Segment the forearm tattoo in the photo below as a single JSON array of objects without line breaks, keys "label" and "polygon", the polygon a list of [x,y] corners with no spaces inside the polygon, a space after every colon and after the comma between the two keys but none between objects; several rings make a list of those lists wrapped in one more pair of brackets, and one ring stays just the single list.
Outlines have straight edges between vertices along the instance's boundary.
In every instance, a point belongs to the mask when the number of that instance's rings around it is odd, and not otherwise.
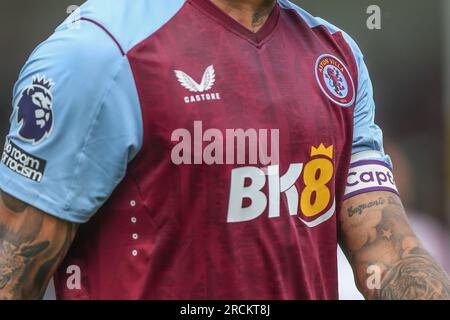
[{"label": "forearm tattoo", "polygon": [[[450,299],[450,282],[447,274],[428,253],[423,247],[408,224],[401,201],[396,195],[384,193],[383,196],[346,207],[341,219],[343,247],[356,272],[358,286],[365,296],[372,299]],[[366,283],[368,276],[367,269],[372,266],[377,266],[382,273],[380,287],[375,289],[367,288]]]},{"label": "forearm tattoo", "polygon": [[77,226],[50,216],[0,191],[0,299],[38,299],[42,298],[49,280],[69,249],[75,235]]}]

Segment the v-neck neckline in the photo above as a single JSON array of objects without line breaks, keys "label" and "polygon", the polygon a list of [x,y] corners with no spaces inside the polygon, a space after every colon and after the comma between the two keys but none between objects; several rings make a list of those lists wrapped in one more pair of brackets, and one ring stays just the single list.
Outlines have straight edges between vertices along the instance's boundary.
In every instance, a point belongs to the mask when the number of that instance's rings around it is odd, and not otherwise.
[{"label": "v-neck neckline", "polygon": [[232,29],[236,32],[241,36],[245,38],[257,46],[264,42],[273,32],[278,24],[280,13],[280,8],[278,2],[276,3],[274,8],[270,14],[268,18],[264,24],[257,32],[253,32],[240,23],[209,0],[190,0],[194,3],[200,7],[210,15],[219,20],[223,23],[228,27]]}]

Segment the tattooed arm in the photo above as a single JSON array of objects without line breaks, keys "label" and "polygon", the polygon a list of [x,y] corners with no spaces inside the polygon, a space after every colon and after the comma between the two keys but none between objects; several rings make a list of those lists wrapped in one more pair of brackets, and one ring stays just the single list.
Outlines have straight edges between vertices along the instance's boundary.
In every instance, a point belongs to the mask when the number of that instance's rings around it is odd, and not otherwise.
[{"label": "tattooed arm", "polygon": [[30,206],[0,191],[0,299],[42,299],[50,279],[67,252],[76,233],[77,225],[60,220]]},{"label": "tattooed arm", "polygon": [[[341,233],[341,245],[353,268],[358,288],[367,299],[450,299],[450,284],[448,276],[424,248],[408,224],[404,209],[398,196],[389,192],[374,192],[360,195],[345,201],[340,217]],[[379,283],[377,284],[377,271],[379,275]]]}]

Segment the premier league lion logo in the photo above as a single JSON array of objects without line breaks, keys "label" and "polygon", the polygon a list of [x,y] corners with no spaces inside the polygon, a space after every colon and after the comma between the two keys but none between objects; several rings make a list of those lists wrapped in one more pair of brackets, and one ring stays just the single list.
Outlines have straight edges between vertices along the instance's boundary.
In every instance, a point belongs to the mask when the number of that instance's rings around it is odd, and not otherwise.
[{"label": "premier league lion logo", "polygon": [[46,81],[45,77],[36,76],[33,79],[32,85],[26,88],[22,91],[20,99],[17,105],[18,110],[17,115],[17,122],[19,126],[19,137],[28,142],[32,142],[34,144],[39,144],[49,136],[53,127],[53,117],[52,108],[53,98],[51,90],[54,84],[51,79]]}]

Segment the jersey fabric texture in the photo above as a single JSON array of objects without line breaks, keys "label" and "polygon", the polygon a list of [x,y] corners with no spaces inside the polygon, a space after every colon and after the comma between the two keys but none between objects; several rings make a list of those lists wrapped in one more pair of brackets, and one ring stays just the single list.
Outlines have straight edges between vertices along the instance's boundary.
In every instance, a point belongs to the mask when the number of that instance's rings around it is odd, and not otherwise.
[{"label": "jersey fabric texture", "polygon": [[[336,299],[338,294],[337,277],[337,223],[352,155],[391,163],[383,151],[381,130],[374,122],[375,107],[372,86],[361,51],[348,35],[322,19],[314,17],[288,1],[280,0],[264,26],[256,33],[250,32],[207,0],[89,0],[81,7],[76,22],[71,16],[44,42],[35,49],[22,71],[15,87],[11,126],[0,166],[0,189],[50,214],[82,225],[73,246],[55,278],[58,297],[62,299]],[[263,178],[258,193],[262,210],[251,219],[231,221],[230,216],[242,217],[248,214],[233,186],[242,172],[249,174],[264,165],[216,164],[174,164],[171,154],[175,145],[173,133],[181,127],[193,133],[199,120],[204,130],[214,128],[225,135],[227,129],[279,129],[279,164],[273,168],[280,179]],[[318,165],[313,173],[328,172],[330,176],[319,189],[306,196],[312,182],[321,183],[308,172]],[[71,285],[73,265],[81,273],[80,285]],[[239,204],[238,213],[232,212],[230,203]],[[322,207],[317,207],[319,197],[327,198]]]}]

